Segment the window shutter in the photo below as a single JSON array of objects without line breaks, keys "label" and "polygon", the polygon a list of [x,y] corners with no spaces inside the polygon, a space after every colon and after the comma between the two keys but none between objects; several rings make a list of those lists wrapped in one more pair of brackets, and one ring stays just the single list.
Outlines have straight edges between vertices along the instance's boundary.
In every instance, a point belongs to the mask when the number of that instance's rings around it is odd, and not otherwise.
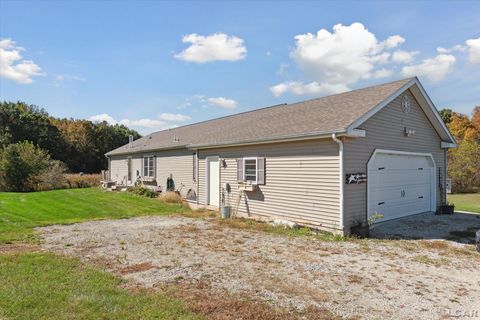
[{"label": "window shutter", "polygon": [[193,153],[193,181],[196,182],[197,178],[197,153]]},{"label": "window shutter", "polygon": [[153,156],[153,165],[154,177],[155,181],[157,177],[157,169],[156,171],[157,167],[156,169],[157,165],[157,156],[155,156],[157,155]]},{"label": "window shutter", "polygon": [[143,167],[142,173],[143,171],[143,177],[149,176],[148,175],[148,159],[147,157],[143,157],[143,165],[142,169]]},{"label": "window shutter", "polygon": [[243,159],[241,158],[239,159],[237,159],[237,182],[242,182],[243,180],[243,169],[244,171],[243,164]]},{"label": "window shutter", "polygon": [[265,159],[264,157],[261,157],[257,158],[257,183],[260,185],[264,185],[265,183]]}]

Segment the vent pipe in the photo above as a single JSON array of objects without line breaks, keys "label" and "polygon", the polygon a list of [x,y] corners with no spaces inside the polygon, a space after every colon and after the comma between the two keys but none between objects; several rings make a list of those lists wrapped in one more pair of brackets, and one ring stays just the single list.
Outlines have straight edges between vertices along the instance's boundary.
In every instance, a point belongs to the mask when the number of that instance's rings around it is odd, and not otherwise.
[{"label": "vent pipe", "polygon": [[132,148],[133,146],[133,135],[129,135],[129,145],[128,143],[129,148]]}]

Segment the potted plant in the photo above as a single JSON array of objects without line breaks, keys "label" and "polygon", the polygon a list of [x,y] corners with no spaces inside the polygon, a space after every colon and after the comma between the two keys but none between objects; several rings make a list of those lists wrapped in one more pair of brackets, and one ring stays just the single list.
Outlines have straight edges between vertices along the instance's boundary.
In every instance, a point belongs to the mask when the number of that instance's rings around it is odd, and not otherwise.
[{"label": "potted plant", "polygon": [[368,218],[366,222],[359,222],[351,228],[351,234],[356,236],[360,238],[365,238],[369,237],[370,233],[370,227],[379,219],[383,218],[384,216],[385,215],[375,212],[373,215]]},{"label": "potted plant", "polygon": [[444,215],[448,214],[449,215],[454,214],[454,210],[455,208],[454,204],[448,203],[447,201],[447,203],[442,205],[437,209],[436,214],[439,215]]}]

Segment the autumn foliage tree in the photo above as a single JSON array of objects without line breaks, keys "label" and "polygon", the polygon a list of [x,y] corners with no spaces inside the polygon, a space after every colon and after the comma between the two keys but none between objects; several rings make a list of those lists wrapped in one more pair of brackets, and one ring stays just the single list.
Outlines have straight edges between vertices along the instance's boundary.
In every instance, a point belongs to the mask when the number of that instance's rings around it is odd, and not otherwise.
[{"label": "autumn foliage tree", "polygon": [[107,168],[107,160],[104,155],[106,152],[128,143],[130,134],[136,139],[140,137],[139,133],[122,125],[111,125],[105,122],[95,123],[87,120],[71,119],[60,119],[52,117],[43,109],[20,102],[0,102],[0,149],[12,144],[24,141],[28,141],[49,153],[52,159],[59,160],[67,165],[68,171],[75,172],[97,173]]},{"label": "autumn foliage tree", "polygon": [[466,115],[453,112],[449,109],[443,109],[440,113],[458,144],[458,148],[450,149],[448,153],[448,175],[452,180],[453,190],[456,192],[470,192],[480,190],[480,106],[475,107],[471,119]]}]

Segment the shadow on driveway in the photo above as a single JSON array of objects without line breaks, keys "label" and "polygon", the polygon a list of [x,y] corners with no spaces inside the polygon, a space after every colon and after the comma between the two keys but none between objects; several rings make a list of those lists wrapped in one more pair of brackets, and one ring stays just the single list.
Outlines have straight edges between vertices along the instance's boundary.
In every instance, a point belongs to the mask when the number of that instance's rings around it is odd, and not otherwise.
[{"label": "shadow on driveway", "polygon": [[480,214],[468,213],[456,213],[452,215],[436,215],[430,212],[379,223],[375,225],[371,228],[370,236],[373,238],[387,239],[443,239],[463,243],[473,244],[475,241],[475,232],[480,229]]}]

